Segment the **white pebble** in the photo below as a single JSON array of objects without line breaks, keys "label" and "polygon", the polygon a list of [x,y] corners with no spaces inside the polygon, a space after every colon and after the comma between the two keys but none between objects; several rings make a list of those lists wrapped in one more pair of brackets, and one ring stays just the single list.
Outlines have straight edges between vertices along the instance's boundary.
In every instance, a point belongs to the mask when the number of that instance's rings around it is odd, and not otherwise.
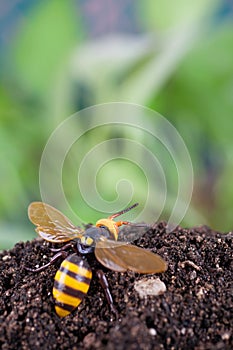
[{"label": "white pebble", "polygon": [[139,297],[142,298],[147,297],[145,296],[151,295],[156,296],[162,294],[166,291],[166,287],[164,283],[158,278],[148,279],[145,278],[135,282],[134,286],[135,290],[139,293]]},{"label": "white pebble", "polygon": [[4,261],[12,259],[11,258],[11,256],[7,255],[3,256],[2,259]]},{"label": "white pebble", "polygon": [[149,333],[153,336],[155,336],[157,333],[155,329],[154,328],[150,328],[149,331]]}]

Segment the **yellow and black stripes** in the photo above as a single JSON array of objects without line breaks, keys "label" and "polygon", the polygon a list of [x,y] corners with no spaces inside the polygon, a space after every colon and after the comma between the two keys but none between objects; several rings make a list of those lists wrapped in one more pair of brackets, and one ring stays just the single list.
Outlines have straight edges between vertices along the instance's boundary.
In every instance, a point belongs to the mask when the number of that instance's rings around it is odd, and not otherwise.
[{"label": "yellow and black stripes", "polygon": [[54,284],[53,289],[53,295],[55,299],[55,308],[58,316],[63,317],[67,316],[69,313],[79,305],[84,297],[87,293],[89,288],[92,275],[88,262],[76,254],[73,254],[64,260],[61,265],[55,276]]}]

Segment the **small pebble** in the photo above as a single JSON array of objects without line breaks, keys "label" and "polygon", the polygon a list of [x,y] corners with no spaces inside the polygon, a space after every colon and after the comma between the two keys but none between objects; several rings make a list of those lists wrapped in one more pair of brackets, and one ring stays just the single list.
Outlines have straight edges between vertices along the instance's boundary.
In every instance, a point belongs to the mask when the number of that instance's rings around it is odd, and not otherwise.
[{"label": "small pebble", "polygon": [[157,333],[155,329],[154,328],[150,328],[149,331],[150,335],[155,336],[156,336]]},{"label": "small pebble", "polygon": [[162,294],[166,291],[166,287],[164,283],[158,278],[148,279],[144,278],[140,280],[135,282],[134,286],[135,290],[139,293],[139,297],[142,298],[147,297],[145,296],[151,295],[156,296]]},{"label": "small pebble", "polygon": [[11,256],[7,255],[3,256],[2,259],[4,261],[12,259],[11,258]]}]

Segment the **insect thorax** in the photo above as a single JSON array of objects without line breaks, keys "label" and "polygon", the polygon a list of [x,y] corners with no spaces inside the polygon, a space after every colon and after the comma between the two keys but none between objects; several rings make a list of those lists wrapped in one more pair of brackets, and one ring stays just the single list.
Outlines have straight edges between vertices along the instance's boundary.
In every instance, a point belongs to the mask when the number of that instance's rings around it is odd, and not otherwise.
[{"label": "insect thorax", "polygon": [[89,246],[95,246],[95,243],[100,240],[101,237],[111,238],[111,234],[109,230],[105,227],[100,227],[92,226],[86,230],[81,239],[81,242],[86,245]]}]

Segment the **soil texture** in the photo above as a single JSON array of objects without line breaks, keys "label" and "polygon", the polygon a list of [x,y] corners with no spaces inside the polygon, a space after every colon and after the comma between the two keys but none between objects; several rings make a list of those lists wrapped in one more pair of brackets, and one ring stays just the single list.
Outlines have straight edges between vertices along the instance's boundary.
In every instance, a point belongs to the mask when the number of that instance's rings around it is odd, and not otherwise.
[{"label": "soil texture", "polygon": [[[168,270],[158,276],[166,286],[166,291],[160,295],[141,298],[135,288],[135,282],[145,278],[149,279],[157,277],[153,275],[141,275],[131,272],[119,273],[108,270],[101,266],[92,255],[87,257],[93,272],[93,277],[89,291],[80,306],[68,316],[61,320],[55,313],[52,292],[54,276],[60,265],[62,259],[42,272],[35,273],[26,271],[24,266],[37,267],[48,262],[54,254],[50,249],[55,246],[38,238],[30,242],[16,244],[12,250],[4,251],[0,254],[0,346],[1,350],[40,349],[107,349],[112,350],[135,349],[201,349],[233,349],[233,287],[232,283],[233,271],[232,257],[233,253],[233,233],[223,234],[213,231],[207,227],[200,227],[189,229],[178,227],[172,232],[166,232],[166,222],[157,224],[133,244],[148,249],[162,256],[168,263]],[[100,268],[104,271],[108,280],[115,306],[119,314],[117,319],[111,311],[95,273]]]}]

